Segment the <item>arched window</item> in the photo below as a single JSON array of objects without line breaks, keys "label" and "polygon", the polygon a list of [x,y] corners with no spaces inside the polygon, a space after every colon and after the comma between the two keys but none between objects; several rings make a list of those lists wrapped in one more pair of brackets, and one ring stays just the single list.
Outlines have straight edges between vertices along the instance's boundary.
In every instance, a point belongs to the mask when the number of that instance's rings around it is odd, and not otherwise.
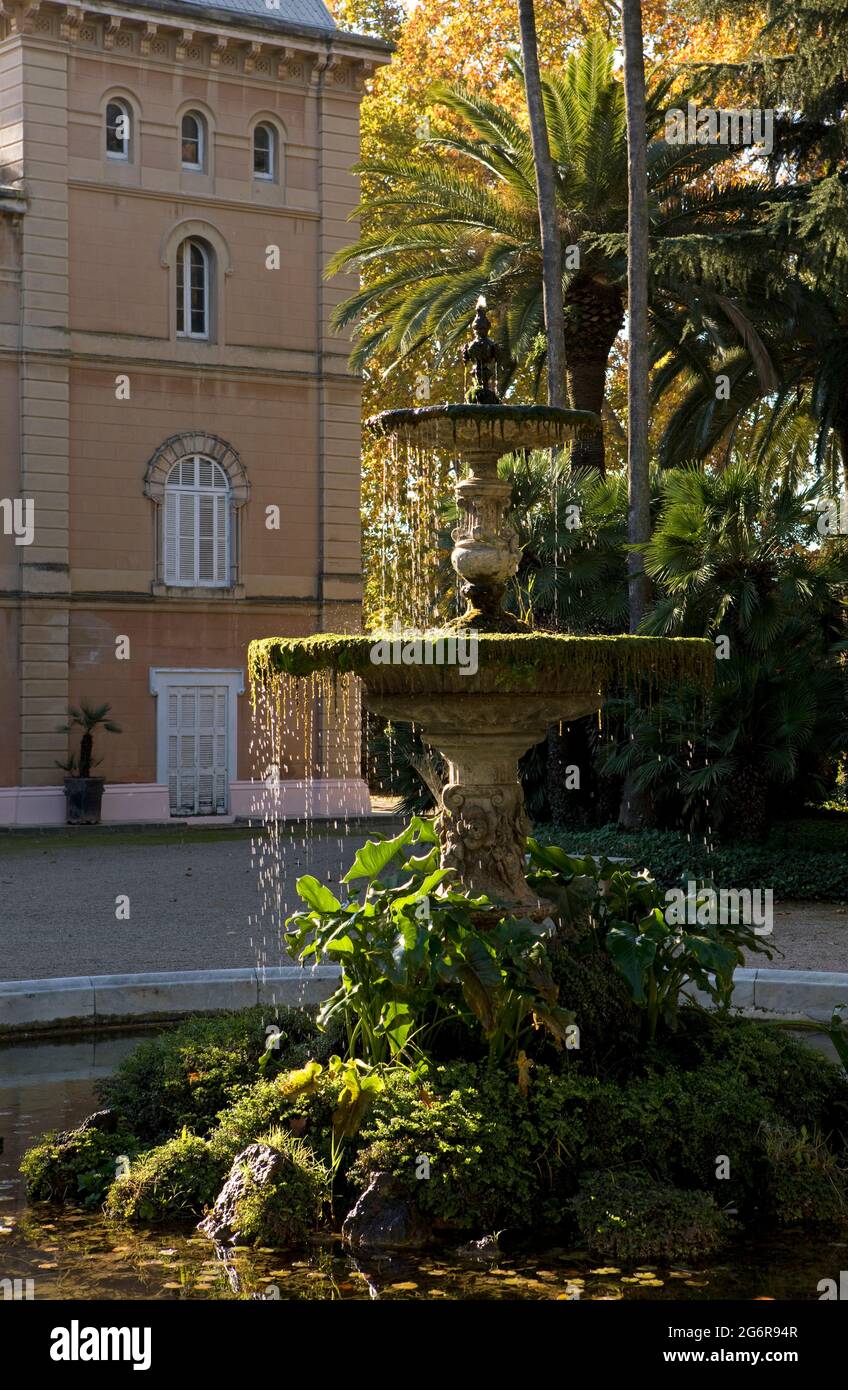
[{"label": "arched window", "polygon": [[202,455],[184,457],[172,466],[164,483],[163,570],[165,585],[221,587],[230,585],[230,531],[231,491],[227,474],[219,463]]},{"label": "arched window", "polygon": [[255,178],[270,181],[275,180],[277,165],[277,133],[273,126],[264,122],[256,125],[253,134],[253,170]]},{"label": "arched window", "polygon": [[181,337],[209,340],[211,334],[211,316],[212,252],[207,243],[196,238],[188,238],[180,244],[177,252],[176,273],[177,319],[177,334]]},{"label": "arched window", "polygon": [[115,99],[109,101],[106,108],[106,153],[108,158],[128,162],[130,157],[131,115],[129,106],[124,101]]},{"label": "arched window", "polygon": [[206,130],[204,117],[196,111],[190,111],[183,115],[181,123],[181,161],[183,169],[197,171],[206,170]]}]

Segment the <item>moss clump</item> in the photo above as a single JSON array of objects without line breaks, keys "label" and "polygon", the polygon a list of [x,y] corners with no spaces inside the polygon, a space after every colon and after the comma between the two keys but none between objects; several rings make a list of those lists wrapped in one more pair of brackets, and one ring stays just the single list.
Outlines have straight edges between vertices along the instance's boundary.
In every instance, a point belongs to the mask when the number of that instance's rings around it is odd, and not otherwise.
[{"label": "moss clump", "polygon": [[133,1223],[152,1224],[160,1222],[195,1218],[213,1202],[226,1172],[226,1162],[215,1155],[207,1141],[184,1132],[178,1137],[140,1155],[132,1164],[128,1173],[113,1182],[107,1194],[105,1208],[108,1215]]},{"label": "moss clump", "polygon": [[[261,1058],[267,1077],[303,1063],[310,1055],[326,1056],[338,1045],[335,1036],[318,1033],[312,1012],[257,1007],[243,1012],[191,1019],[138,1047],[100,1088],[105,1101],[116,1111],[127,1128],[148,1143],[164,1139],[185,1128],[202,1136],[212,1130],[218,1113],[230,1104],[239,1091],[256,1079]],[[266,1054],[269,1027],[279,1029],[280,1043]]]},{"label": "moss clump", "polygon": [[488,684],[497,693],[568,691],[610,691],[644,680],[666,687],[692,681],[707,687],[713,679],[714,647],[710,640],[697,638],[663,638],[625,635],[576,636],[540,633],[481,633],[478,639],[478,671],[471,681],[453,666],[375,665],[370,656],[376,636],[319,634],[309,638],[264,638],[250,642],[248,662],[253,687],[269,685],[280,675],[306,677],[321,672],[342,675],[349,673],[368,678],[368,685],[377,688],[402,683],[404,689],[468,693],[469,682],[478,691]]},{"label": "moss clump", "polygon": [[622,1263],[634,1263],[649,1260],[693,1259],[710,1255],[723,1245],[733,1230],[733,1221],[718,1208],[711,1194],[700,1191],[682,1191],[654,1181],[645,1174],[637,1172],[599,1172],[586,1175],[571,1205],[582,1238],[594,1258]]},{"label": "moss clump", "polygon": [[320,1223],[330,1195],[330,1178],[328,1170],[315,1156],[307,1144],[280,1130],[274,1130],[257,1143],[249,1146],[238,1155],[213,1210],[200,1227],[215,1240],[231,1239],[240,1243],[281,1248],[303,1244]]},{"label": "moss clump", "polygon": [[769,1161],[763,1193],[763,1206],[770,1219],[780,1225],[789,1226],[798,1224],[829,1223],[848,1218],[848,1167],[831,1150],[820,1136],[811,1136],[804,1128],[799,1132],[786,1126],[766,1126],[763,1138]]},{"label": "moss clump", "polygon": [[21,1171],[25,1179],[28,1200],[32,1202],[52,1202],[93,1209],[101,1204],[107,1190],[124,1164],[134,1156],[138,1149],[137,1139],[125,1129],[115,1126],[113,1118],[101,1111],[75,1130],[46,1135],[39,1144],[28,1150],[21,1161]]}]

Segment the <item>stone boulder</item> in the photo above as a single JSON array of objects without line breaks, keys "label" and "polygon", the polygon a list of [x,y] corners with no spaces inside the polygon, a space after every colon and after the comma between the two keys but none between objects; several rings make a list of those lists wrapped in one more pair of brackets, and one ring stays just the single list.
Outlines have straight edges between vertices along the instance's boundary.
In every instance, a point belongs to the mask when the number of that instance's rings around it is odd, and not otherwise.
[{"label": "stone boulder", "polygon": [[234,1158],[229,1174],[210,1212],[197,1228],[217,1243],[223,1244],[231,1241],[282,1248],[303,1243],[319,1224],[328,1193],[328,1174],[302,1142],[294,1140],[280,1146],[259,1142],[251,1143]]},{"label": "stone boulder", "polygon": [[343,1223],[342,1234],[352,1249],[419,1249],[431,1243],[432,1235],[430,1227],[389,1173],[374,1173],[371,1178],[369,1185],[359,1197]]}]

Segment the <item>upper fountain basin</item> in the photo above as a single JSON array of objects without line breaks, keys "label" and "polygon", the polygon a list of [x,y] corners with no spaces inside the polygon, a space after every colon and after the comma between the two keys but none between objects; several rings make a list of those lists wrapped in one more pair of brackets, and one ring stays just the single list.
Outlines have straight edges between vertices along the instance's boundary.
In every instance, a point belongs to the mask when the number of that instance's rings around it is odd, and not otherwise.
[{"label": "upper fountain basin", "polygon": [[411,445],[424,449],[451,452],[468,459],[477,456],[493,458],[515,452],[555,448],[583,433],[594,433],[601,428],[600,418],[592,412],[537,405],[447,404],[382,412],[365,420],[365,426],[375,434],[396,437]]},{"label": "upper fountain basin", "polygon": [[[691,682],[706,686],[712,682],[715,649],[711,640],[699,638],[665,638],[626,635],[598,636],[540,633],[462,633],[445,630],[419,634],[387,631],[366,635],[319,634],[308,638],[265,638],[250,642],[249,665],[252,680],[259,685],[279,674],[303,677],[321,672],[359,675],[372,695],[567,694],[573,692],[605,692],[630,687],[643,680],[665,687]],[[438,643],[463,641],[463,648],[442,646],[442,662],[437,661]]]}]

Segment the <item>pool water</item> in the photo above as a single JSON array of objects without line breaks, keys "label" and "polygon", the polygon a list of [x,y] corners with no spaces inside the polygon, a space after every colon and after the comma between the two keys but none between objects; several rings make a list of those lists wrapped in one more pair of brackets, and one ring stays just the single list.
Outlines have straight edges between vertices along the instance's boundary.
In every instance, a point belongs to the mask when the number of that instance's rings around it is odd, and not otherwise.
[{"label": "pool water", "polygon": [[504,1254],[491,1258],[449,1250],[419,1254],[351,1255],[333,1234],[315,1240],[307,1250],[289,1254],[238,1247],[221,1251],[189,1226],[140,1230],[108,1221],[100,1214],[28,1206],[18,1168],[23,1152],[47,1130],[73,1127],[97,1107],[96,1080],[108,1074],[141,1038],[121,1037],[99,1041],[25,1044],[0,1050],[0,1297],[30,1296],[36,1299],[248,1299],[325,1300],[329,1299],[572,1300],[817,1300],[819,1281],[848,1268],[848,1230],[827,1230],[811,1239],[809,1231],[743,1240],[704,1265],[601,1267],[577,1251],[560,1248]]}]

